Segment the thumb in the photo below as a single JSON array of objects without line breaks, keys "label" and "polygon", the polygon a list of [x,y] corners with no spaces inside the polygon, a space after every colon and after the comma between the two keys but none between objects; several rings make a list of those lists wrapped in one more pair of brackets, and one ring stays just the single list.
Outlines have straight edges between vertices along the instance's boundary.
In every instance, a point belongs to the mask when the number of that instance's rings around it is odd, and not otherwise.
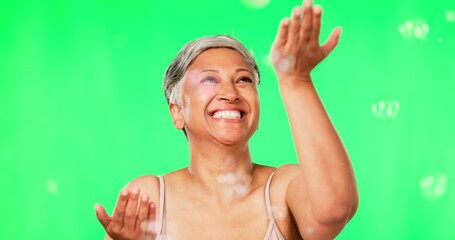
[{"label": "thumb", "polygon": [[106,230],[107,228],[107,227],[111,221],[111,217],[108,216],[105,209],[99,204],[95,204],[95,206],[96,216],[99,221]]},{"label": "thumb", "polygon": [[324,56],[324,57],[328,56],[333,49],[337,46],[341,32],[341,28],[339,27],[335,29],[330,36],[328,41],[320,48],[322,48],[322,52]]}]

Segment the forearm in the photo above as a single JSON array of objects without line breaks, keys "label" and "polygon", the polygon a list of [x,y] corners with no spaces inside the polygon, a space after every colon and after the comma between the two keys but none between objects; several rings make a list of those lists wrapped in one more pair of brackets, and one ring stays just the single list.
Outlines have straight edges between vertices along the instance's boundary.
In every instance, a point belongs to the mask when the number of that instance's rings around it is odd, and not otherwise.
[{"label": "forearm", "polygon": [[318,95],[310,79],[296,81],[289,79],[280,79],[280,90],[288,116],[299,162],[302,170],[301,178],[303,183],[302,187],[305,187],[309,197],[311,209],[314,214],[318,214],[324,218],[343,218],[348,212],[355,211],[357,204],[357,192],[354,175],[350,160],[340,139],[330,120]]}]

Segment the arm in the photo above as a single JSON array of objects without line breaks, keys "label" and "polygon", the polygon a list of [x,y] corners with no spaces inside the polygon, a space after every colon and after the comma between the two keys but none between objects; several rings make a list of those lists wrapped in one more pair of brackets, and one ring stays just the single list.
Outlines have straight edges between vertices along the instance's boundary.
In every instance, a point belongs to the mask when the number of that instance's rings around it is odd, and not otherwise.
[{"label": "arm", "polygon": [[294,178],[290,180],[286,195],[286,202],[298,226],[300,232],[305,239],[333,239],[353,216],[358,206],[358,195],[353,170],[348,156],[341,141],[332,124],[314,87],[310,74],[313,68],[329,54],[337,44],[340,33],[340,28],[334,31],[326,44],[319,46],[319,35],[321,23],[321,8],[312,6],[312,0],[306,0],[304,4],[304,11],[302,20],[300,20],[301,8],[294,9],[290,20],[284,19],[280,25],[278,34],[272,49],[272,61],[277,73],[281,94],[288,116],[299,162],[299,169]]}]

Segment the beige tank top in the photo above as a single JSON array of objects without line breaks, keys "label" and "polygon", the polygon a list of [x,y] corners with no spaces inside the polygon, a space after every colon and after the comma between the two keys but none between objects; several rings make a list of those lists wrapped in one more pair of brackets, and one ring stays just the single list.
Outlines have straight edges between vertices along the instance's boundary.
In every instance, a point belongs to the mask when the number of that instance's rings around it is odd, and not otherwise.
[{"label": "beige tank top", "polygon": [[[273,171],[267,182],[265,189],[264,196],[265,200],[268,219],[268,226],[267,230],[265,234],[264,240],[285,240],[276,223],[274,219],[271,205],[270,196],[270,189],[271,181],[274,173]],[[166,219],[165,212],[165,185],[163,176],[159,176],[160,192],[160,202],[158,219],[157,226],[157,240],[166,240],[165,229],[165,217]]]}]

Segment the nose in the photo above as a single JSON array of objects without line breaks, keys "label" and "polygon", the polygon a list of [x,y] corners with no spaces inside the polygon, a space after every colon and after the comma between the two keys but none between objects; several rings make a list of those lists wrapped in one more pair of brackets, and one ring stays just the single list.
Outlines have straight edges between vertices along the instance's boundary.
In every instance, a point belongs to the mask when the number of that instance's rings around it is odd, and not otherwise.
[{"label": "nose", "polygon": [[228,102],[236,102],[240,100],[240,96],[238,91],[235,86],[233,82],[229,81],[230,82],[226,82],[221,85],[221,89],[218,95],[218,100]]}]

